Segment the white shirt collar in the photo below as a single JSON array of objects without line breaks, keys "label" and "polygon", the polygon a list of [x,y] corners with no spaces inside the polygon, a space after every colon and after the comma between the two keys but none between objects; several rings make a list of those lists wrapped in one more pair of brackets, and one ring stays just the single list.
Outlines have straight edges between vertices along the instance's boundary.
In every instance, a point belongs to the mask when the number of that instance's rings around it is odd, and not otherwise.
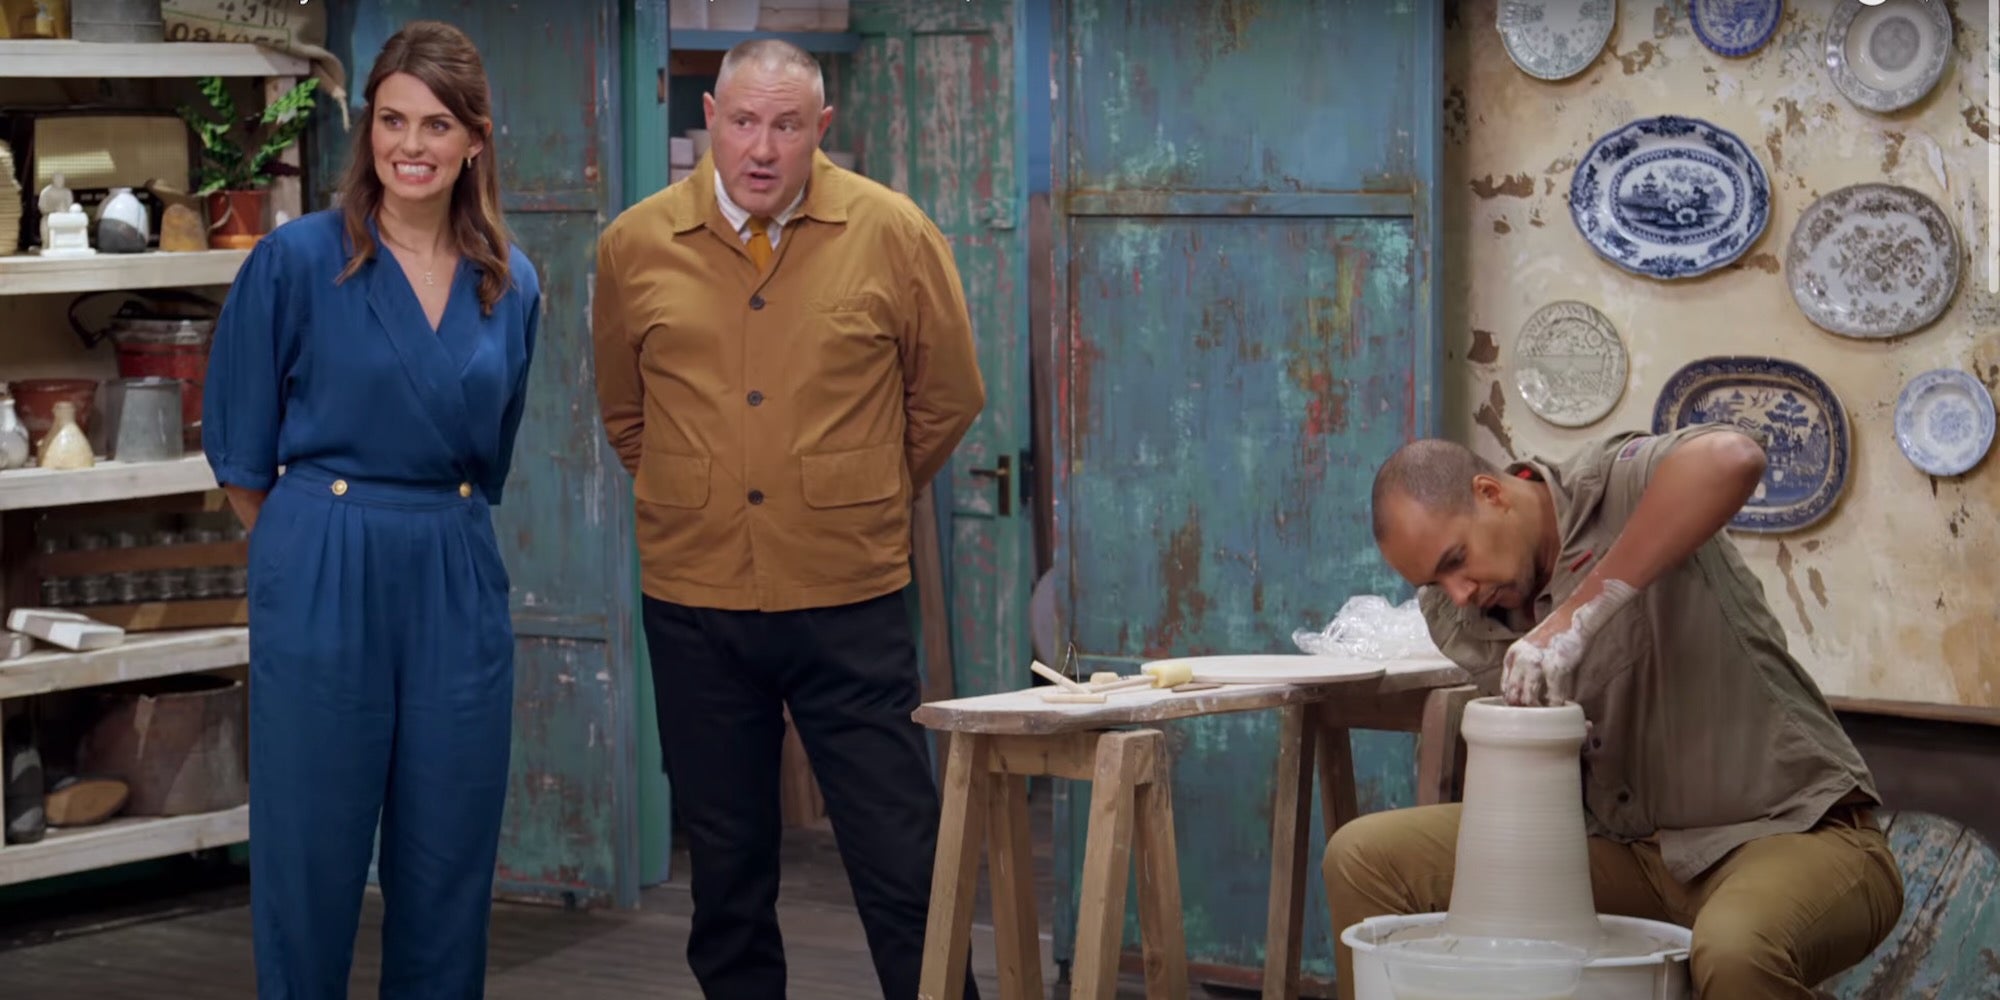
[{"label": "white shirt collar", "polygon": [[[750,214],[734,202],[729,196],[718,169],[715,173],[714,188],[719,206],[725,218],[731,225],[740,238],[747,239],[749,235],[748,224]],[[775,247],[778,242],[783,228],[794,215],[802,203],[807,189],[803,187],[789,206],[773,219],[767,235]]]}]

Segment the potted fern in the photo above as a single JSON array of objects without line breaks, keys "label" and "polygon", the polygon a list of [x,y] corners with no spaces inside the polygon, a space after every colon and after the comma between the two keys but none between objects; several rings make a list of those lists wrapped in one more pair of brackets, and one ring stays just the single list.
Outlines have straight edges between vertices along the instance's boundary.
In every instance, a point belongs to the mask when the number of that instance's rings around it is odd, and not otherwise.
[{"label": "potted fern", "polygon": [[240,116],[222,78],[201,78],[198,85],[208,102],[210,114],[205,116],[184,104],[178,110],[201,144],[202,162],[195,172],[195,195],[206,200],[209,222],[209,246],[216,249],[248,249],[263,235],[268,185],[273,177],[293,171],[278,158],[301,138],[308,123],[318,79],[306,78],[264,108],[260,116]]}]

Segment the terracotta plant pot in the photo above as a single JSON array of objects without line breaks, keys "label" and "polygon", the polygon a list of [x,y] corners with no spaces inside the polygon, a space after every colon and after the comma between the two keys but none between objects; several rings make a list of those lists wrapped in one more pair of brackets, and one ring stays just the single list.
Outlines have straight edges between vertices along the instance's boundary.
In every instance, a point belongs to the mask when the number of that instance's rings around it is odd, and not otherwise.
[{"label": "terracotta plant pot", "polygon": [[208,242],[211,249],[250,249],[265,232],[264,222],[267,192],[261,189],[216,191],[206,196],[209,224]]}]

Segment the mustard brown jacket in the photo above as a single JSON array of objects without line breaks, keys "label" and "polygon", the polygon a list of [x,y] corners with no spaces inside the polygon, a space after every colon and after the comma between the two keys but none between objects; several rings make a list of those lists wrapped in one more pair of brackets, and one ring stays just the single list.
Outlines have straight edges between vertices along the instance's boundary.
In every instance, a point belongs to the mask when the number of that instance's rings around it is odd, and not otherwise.
[{"label": "mustard brown jacket", "polygon": [[985,403],[969,315],[950,248],[936,225],[906,196],[836,165],[817,151],[805,199],[786,227],[769,268],[760,275],[717,203],[713,162],[705,155],[687,177],[624,211],[600,236],[592,313],[596,387],[608,441],[634,480],[635,524],[644,593],[657,599],[713,609],[779,611],[847,604],[906,586],[914,491],[938,473]]}]

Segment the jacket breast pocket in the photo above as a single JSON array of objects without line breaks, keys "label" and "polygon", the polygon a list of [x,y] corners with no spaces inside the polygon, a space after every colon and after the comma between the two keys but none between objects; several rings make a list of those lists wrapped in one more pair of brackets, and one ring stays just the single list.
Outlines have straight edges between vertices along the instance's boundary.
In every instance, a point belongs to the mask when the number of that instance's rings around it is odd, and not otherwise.
[{"label": "jacket breast pocket", "polygon": [[647,449],[642,455],[634,490],[635,498],[641,502],[673,508],[694,509],[705,506],[710,490],[710,459],[704,456],[689,456]]},{"label": "jacket breast pocket", "polygon": [[900,443],[890,443],[858,449],[802,455],[801,464],[803,499],[808,506],[822,509],[854,506],[884,501],[896,496],[902,491],[903,451]]}]

